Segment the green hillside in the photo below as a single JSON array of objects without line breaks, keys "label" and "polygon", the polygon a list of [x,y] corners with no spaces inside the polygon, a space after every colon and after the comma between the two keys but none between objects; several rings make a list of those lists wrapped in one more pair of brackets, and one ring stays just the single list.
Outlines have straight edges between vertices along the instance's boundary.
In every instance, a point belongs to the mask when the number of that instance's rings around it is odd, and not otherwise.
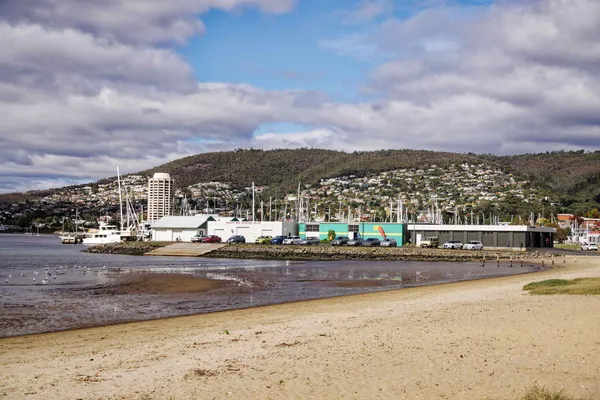
[{"label": "green hillside", "polygon": [[[197,183],[214,181],[229,182],[238,187],[246,187],[253,183],[269,186],[269,192],[276,196],[288,192],[294,192],[299,182],[306,184],[313,184],[324,178],[353,174],[359,176],[395,169],[435,165],[442,167],[452,164],[484,164],[502,169],[521,179],[531,181],[531,186],[560,202],[563,210],[582,214],[593,208],[597,208],[600,201],[600,152],[573,151],[569,152],[553,152],[507,156],[498,156],[487,154],[437,152],[420,150],[387,150],[349,153],[318,149],[272,150],[268,151],[252,149],[198,154],[173,161],[139,173],[150,177],[154,172],[168,172],[175,178],[177,187],[185,187]],[[32,200],[60,190],[53,190],[1,195],[0,201],[15,202],[22,200]]]}]

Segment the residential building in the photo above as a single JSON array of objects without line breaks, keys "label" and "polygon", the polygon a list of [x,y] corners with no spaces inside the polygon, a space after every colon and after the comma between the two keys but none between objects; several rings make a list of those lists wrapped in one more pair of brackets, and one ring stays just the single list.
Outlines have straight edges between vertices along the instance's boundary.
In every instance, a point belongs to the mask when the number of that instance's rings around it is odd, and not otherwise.
[{"label": "residential building", "polygon": [[156,221],[164,216],[172,215],[173,211],[173,203],[174,181],[168,173],[155,173],[153,177],[148,180],[148,215],[147,219],[150,223]]}]

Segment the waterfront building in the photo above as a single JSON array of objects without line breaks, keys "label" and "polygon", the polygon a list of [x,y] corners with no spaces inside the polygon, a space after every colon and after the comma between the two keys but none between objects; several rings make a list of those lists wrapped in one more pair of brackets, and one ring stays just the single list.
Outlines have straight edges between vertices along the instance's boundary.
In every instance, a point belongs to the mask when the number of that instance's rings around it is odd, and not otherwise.
[{"label": "waterfront building", "polygon": [[153,177],[148,180],[148,216],[147,218],[149,222],[154,222],[165,216],[170,216],[173,212],[173,203],[174,181],[168,173],[155,173]]}]

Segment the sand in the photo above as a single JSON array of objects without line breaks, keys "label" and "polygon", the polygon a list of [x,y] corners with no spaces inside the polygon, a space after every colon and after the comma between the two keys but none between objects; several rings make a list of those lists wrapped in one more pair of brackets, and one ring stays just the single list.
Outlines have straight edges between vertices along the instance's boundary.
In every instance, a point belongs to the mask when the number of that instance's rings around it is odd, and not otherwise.
[{"label": "sand", "polygon": [[554,270],[534,274],[308,301],[243,310],[5,339],[0,339],[0,397],[15,399],[382,399],[515,399],[534,383],[600,400],[600,296],[532,296],[522,291],[522,286],[531,281],[552,278],[600,277],[600,259],[579,257]]}]

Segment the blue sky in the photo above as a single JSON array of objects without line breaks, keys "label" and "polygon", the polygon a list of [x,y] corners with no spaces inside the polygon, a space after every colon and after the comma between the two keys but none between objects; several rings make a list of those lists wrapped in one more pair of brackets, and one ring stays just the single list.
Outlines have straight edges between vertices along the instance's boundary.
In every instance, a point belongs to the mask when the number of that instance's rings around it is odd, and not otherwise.
[{"label": "blue sky", "polygon": [[[366,5],[370,1],[358,0],[303,0],[298,2],[292,12],[281,15],[266,14],[254,9],[233,12],[214,10],[200,16],[207,29],[204,35],[194,38],[178,49],[179,54],[193,67],[196,80],[200,82],[226,82],[238,84],[247,84],[269,90],[307,90],[323,92],[332,101],[356,103],[378,98],[359,89],[366,84],[373,69],[391,57],[382,53],[367,57],[356,57],[337,54],[324,46],[324,42],[357,35],[369,35],[384,21],[391,18],[406,20],[425,8],[433,6],[470,8],[490,6],[494,0],[425,0],[381,1],[386,4],[386,9],[378,15],[348,21],[352,14]],[[256,132],[297,132],[309,127],[291,123],[263,124]]]},{"label": "blue sky", "polygon": [[299,89],[324,91],[336,100],[351,101],[358,100],[354,89],[363,82],[367,73],[375,64],[375,60],[358,61],[335,55],[319,46],[320,40],[338,37],[352,32],[356,28],[343,26],[337,13],[351,2],[341,0],[323,1],[309,0],[298,4],[292,13],[281,15],[269,15],[252,10],[236,13],[213,10],[201,17],[207,29],[205,35],[193,39],[179,51],[194,68],[196,78],[200,81],[211,81],[244,83],[271,90]]}]

